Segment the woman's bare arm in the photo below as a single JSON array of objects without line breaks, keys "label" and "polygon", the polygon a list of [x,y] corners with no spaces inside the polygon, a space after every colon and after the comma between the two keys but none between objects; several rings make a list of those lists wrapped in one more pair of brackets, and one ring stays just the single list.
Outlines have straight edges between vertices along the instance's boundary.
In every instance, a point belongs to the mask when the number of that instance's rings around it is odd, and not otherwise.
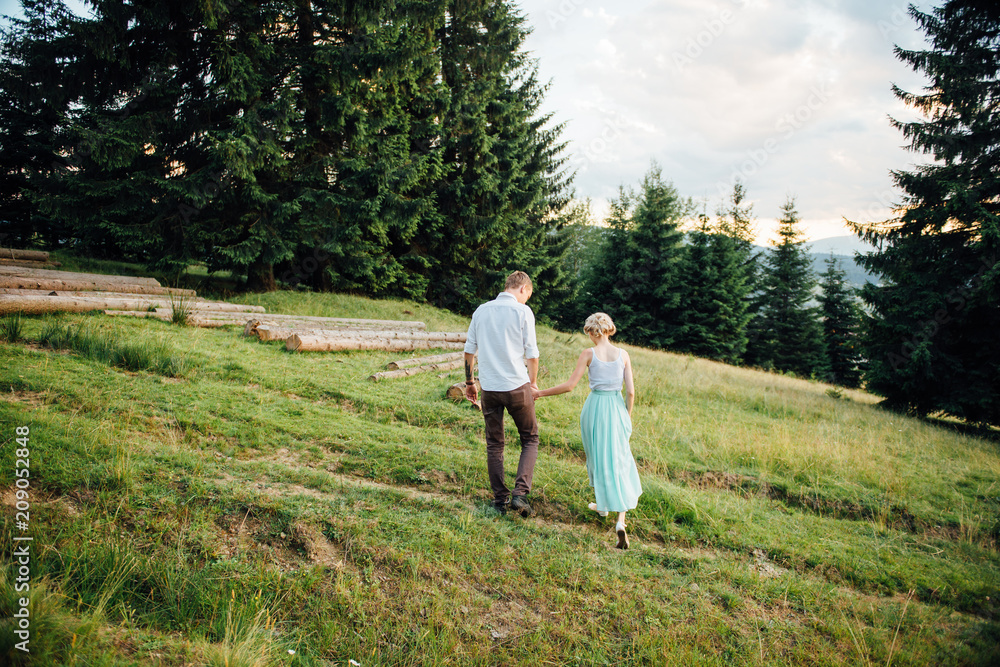
[{"label": "woman's bare arm", "polygon": [[539,397],[555,395],[570,392],[576,385],[582,377],[592,358],[592,349],[588,348],[583,351],[578,358],[576,365],[569,379],[563,383],[547,389],[542,390],[536,395]]},{"label": "woman's bare arm", "polygon": [[624,386],[626,394],[625,400],[628,413],[631,418],[635,396],[635,390],[631,363],[629,355],[622,349],[625,363],[624,372]]}]

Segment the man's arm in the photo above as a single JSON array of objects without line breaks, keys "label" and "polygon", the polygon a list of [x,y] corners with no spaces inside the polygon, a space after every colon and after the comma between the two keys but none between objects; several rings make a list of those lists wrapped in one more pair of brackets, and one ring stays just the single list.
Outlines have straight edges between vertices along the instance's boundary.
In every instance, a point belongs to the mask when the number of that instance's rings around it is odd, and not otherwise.
[{"label": "man's arm", "polygon": [[526,363],[530,384],[531,387],[537,389],[537,376],[539,368],[539,358],[536,357],[531,359],[527,359]]},{"label": "man's arm", "polygon": [[473,375],[473,371],[476,355],[465,351],[464,355],[465,375],[466,380],[465,393],[466,398],[475,404],[478,404],[478,393],[476,389],[475,380]]},{"label": "man's arm", "polygon": [[529,377],[530,387],[534,389],[538,389],[537,382],[537,377],[539,366],[539,352],[537,346],[534,317],[530,308],[525,307],[525,318],[522,327],[523,345],[525,357],[525,361]]}]

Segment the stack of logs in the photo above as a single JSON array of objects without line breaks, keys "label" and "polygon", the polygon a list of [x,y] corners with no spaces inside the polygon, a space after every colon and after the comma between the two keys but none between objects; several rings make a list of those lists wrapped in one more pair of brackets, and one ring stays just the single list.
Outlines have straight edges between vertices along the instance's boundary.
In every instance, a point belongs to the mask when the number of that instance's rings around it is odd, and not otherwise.
[{"label": "stack of logs", "polygon": [[16,312],[27,314],[40,314],[60,312],[84,312],[100,310],[117,315],[126,314],[170,320],[174,306],[180,303],[190,315],[188,323],[213,325],[215,313],[244,313],[237,318],[244,322],[248,313],[265,312],[262,307],[210,301],[196,297],[196,291],[164,287],[154,278],[69,272],[43,268],[54,265],[48,262],[48,253],[0,248],[0,315]]},{"label": "stack of logs", "polygon": [[[406,321],[372,320],[268,314],[248,321],[244,329],[244,335],[256,336],[262,341],[284,341],[288,350],[297,352],[316,351],[372,350],[391,351],[412,351],[426,349],[450,349],[459,351],[437,355],[412,358],[390,362],[385,370],[373,374],[367,379],[377,381],[407,377],[426,372],[446,373],[464,367],[464,345],[467,335],[463,332],[427,332],[424,322]],[[448,398],[459,400],[464,399],[464,382],[450,386],[446,394]]]},{"label": "stack of logs", "polygon": [[[313,351],[375,350],[400,352],[436,349],[455,350],[449,353],[395,361],[388,364],[387,369],[368,377],[373,381],[407,377],[426,372],[446,372],[462,368],[465,332],[428,332],[424,322],[299,316],[266,313],[263,307],[212,301],[197,297],[194,290],[164,287],[154,278],[68,272],[51,269],[59,264],[50,262],[47,252],[0,248],[0,315],[16,312],[27,314],[102,311],[109,315],[142,317],[171,321],[175,308],[187,311],[187,324],[204,327],[244,326],[244,335],[256,336],[263,341],[284,341],[288,350],[296,352]],[[464,399],[464,382],[447,389],[447,398]]]},{"label": "stack of logs", "polygon": [[8,266],[18,266],[26,268],[44,269],[58,267],[60,263],[50,261],[49,252],[30,250],[0,248],[0,262]]},{"label": "stack of logs", "polygon": [[459,350],[464,347],[465,332],[440,332],[426,331],[426,323],[410,321],[376,320],[267,314],[247,322],[244,331],[245,335],[256,335],[261,341],[284,341],[288,350],[297,352],[316,351],[372,350],[393,351],[411,351],[429,349],[442,349]]}]

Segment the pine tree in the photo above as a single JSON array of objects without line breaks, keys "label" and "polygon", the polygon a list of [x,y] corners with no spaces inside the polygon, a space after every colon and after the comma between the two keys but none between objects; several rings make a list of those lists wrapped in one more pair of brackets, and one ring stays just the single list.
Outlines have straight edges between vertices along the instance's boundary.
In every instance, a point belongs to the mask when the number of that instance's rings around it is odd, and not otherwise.
[{"label": "pine tree", "polygon": [[828,372],[818,309],[809,305],[816,282],[808,252],[797,227],[799,219],[793,198],[789,198],[782,206],[778,232],[779,240],[767,253],[763,264],[758,301],[760,314],[754,321],[753,344],[747,351],[748,363],[759,367],[792,372],[803,377],[824,376]]},{"label": "pine tree", "polygon": [[855,291],[845,283],[846,274],[838,261],[832,256],[826,260],[826,271],[820,275],[822,292],[819,298],[821,307],[824,338],[829,368],[829,382],[849,387],[859,387],[861,378],[860,359],[858,347],[858,340],[861,312],[855,297]]},{"label": "pine tree", "polygon": [[513,269],[529,269],[544,272],[553,263],[543,239],[558,226],[555,216],[566,203],[567,178],[561,171],[564,160],[558,156],[563,147],[557,139],[562,126],[545,129],[550,117],[538,114],[544,91],[537,81],[537,68],[520,49],[527,34],[524,17],[506,0],[449,0],[445,22],[440,32],[441,76],[449,98],[441,121],[443,176],[435,186],[436,214],[426,220],[415,240],[413,254],[426,263],[429,300],[461,312],[469,312],[484,299],[492,298],[501,287],[503,277]]},{"label": "pine tree", "polygon": [[69,102],[62,86],[59,59],[66,46],[66,36],[75,20],[61,0],[37,0],[22,3],[24,18],[13,18],[0,37],[0,245],[19,247],[39,246],[52,249],[70,236],[69,230],[59,221],[41,214],[32,195],[36,188],[37,174],[46,174],[65,165],[65,159],[53,150],[54,138],[69,111]]},{"label": "pine tree", "polygon": [[360,291],[378,296],[395,294],[420,298],[426,286],[406,256],[412,237],[433,207],[433,194],[428,184],[440,171],[440,149],[433,144],[438,131],[435,120],[443,105],[443,89],[436,79],[439,68],[435,35],[444,3],[417,2],[350,4],[326,1],[294,2],[294,33],[287,50],[292,114],[286,152],[291,157],[280,178],[298,227],[294,255],[276,269],[282,281],[293,286],[303,282],[314,288]]},{"label": "pine tree", "polygon": [[672,349],[732,364],[739,363],[746,348],[748,316],[747,311],[747,285],[744,258],[739,245],[740,241],[728,234],[731,230],[720,216],[714,228],[706,216],[702,216],[698,228],[689,233],[689,241],[685,248],[683,278],[680,285],[681,301],[678,331]]},{"label": "pine tree", "polygon": [[594,239],[597,245],[592,265],[583,270],[584,288],[580,296],[580,315],[584,318],[595,312],[608,312],[621,330],[632,317],[632,305],[624,288],[630,284],[628,264],[630,251],[630,240],[633,228],[632,213],[636,199],[635,192],[623,186],[619,186],[618,195],[609,201],[610,210],[605,222],[607,226]]},{"label": "pine tree", "polygon": [[[53,73],[59,82],[42,103],[54,108],[60,100],[63,108],[47,137],[48,149],[59,157],[50,170],[38,170],[33,180],[33,200],[42,213],[67,224],[80,252],[138,260],[163,269],[182,268],[194,260],[208,261],[210,268],[240,268],[240,258],[230,249],[243,243],[244,267],[261,254],[283,253],[282,229],[269,217],[276,195],[263,189],[254,172],[270,158],[280,158],[279,146],[262,133],[260,120],[271,103],[276,51],[262,36],[271,34],[278,18],[272,5],[237,4],[232,7],[216,2],[157,3],[146,0],[127,2],[95,2],[90,17],[72,19],[64,33],[62,61]],[[44,54],[44,40],[24,44],[27,52]]]},{"label": "pine tree", "polygon": [[880,285],[867,284],[861,293],[872,314],[865,319],[863,350],[869,365],[864,377],[868,389],[885,397],[885,406],[919,415],[941,412],[972,422],[1000,425],[1000,352],[995,341],[1000,322],[1000,175],[996,168],[1000,137],[1000,10],[995,2],[950,1],[926,14],[911,6],[910,13],[929,37],[930,49],[914,51],[896,48],[897,57],[931,81],[924,94],[911,94],[894,87],[896,96],[925,115],[925,119],[912,122],[893,121],[910,143],[910,149],[932,156],[935,162],[914,170],[893,172],[894,180],[905,194],[896,217],[881,224],[853,225],[858,233],[877,248],[859,259],[864,268],[881,276]]},{"label": "pine tree", "polygon": [[621,282],[617,289],[622,301],[618,306],[628,313],[621,323],[622,339],[658,348],[667,348],[674,342],[680,327],[680,289],[683,233],[680,228],[682,221],[693,213],[693,203],[680,197],[675,187],[664,180],[660,166],[654,163],[643,179],[631,217],[626,255],[619,270]]}]

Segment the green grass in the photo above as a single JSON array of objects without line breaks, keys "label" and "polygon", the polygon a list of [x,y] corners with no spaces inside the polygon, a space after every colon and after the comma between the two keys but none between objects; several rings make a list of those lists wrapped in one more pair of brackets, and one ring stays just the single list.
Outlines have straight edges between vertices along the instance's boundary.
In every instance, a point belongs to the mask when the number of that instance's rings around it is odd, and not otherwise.
[{"label": "green grass", "polygon": [[8,343],[14,343],[19,341],[23,337],[24,325],[23,314],[20,312],[12,312],[4,315],[0,320],[0,341]]},{"label": "green grass", "polygon": [[[1000,660],[1000,553],[1000,461],[997,440],[880,411],[873,396],[816,383],[631,347],[638,393],[632,445],[645,491],[629,516],[633,549],[616,552],[612,521],[592,514],[577,420],[587,389],[538,401],[542,444],[531,497],[537,518],[498,517],[489,507],[481,417],[472,407],[442,398],[461,371],[371,384],[367,377],[401,354],[372,352],[300,354],[240,337],[238,329],[181,328],[157,320],[66,316],[23,319],[25,344],[0,344],[0,486],[11,514],[16,425],[30,426],[33,652],[38,665],[346,665],[542,664],[565,665],[990,665]],[[423,304],[323,294],[282,293],[239,297],[273,312],[425,321],[431,330],[463,330],[468,320]],[[566,379],[586,337],[539,328],[543,387]],[[10,549],[3,550],[0,617],[9,617],[16,601]],[[130,365],[108,352],[142,344],[145,363]],[[6,625],[0,619],[0,655],[19,660]],[[8,521],[0,531],[7,545],[16,533]],[[511,476],[518,448],[507,456]]]}]

